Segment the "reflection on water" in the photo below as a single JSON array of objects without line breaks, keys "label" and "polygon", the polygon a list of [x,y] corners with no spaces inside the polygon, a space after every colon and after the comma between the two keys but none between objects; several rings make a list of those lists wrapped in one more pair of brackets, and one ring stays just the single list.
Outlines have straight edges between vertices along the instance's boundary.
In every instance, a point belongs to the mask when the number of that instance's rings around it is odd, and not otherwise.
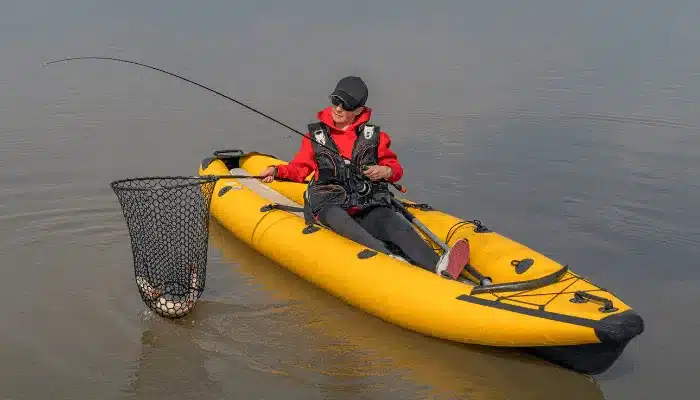
[{"label": "reflection on water", "polygon": [[[148,321],[149,327],[141,334],[141,342],[142,350],[133,378],[125,392],[139,399],[165,399],[182,398],[217,399],[222,398],[221,386],[211,376],[206,364],[211,355],[197,346],[192,332],[194,328],[192,324],[171,322],[156,316]],[[203,302],[200,307],[205,314],[207,309],[207,303]]]},{"label": "reflection on water", "polygon": [[204,300],[185,318],[175,322],[156,318],[145,322],[148,326],[142,337],[142,352],[134,379],[127,392],[139,398],[171,398],[175,396],[214,398],[249,395],[257,398],[267,394],[278,397],[285,385],[295,385],[295,394],[301,398],[420,398],[525,399],[561,398],[574,399],[602,399],[603,395],[593,380],[528,356],[509,351],[457,344],[426,337],[391,325],[349,306],[273,263],[240,242],[216,222],[212,221],[211,241],[223,256],[219,268],[234,268],[268,296],[265,304],[236,305]]}]

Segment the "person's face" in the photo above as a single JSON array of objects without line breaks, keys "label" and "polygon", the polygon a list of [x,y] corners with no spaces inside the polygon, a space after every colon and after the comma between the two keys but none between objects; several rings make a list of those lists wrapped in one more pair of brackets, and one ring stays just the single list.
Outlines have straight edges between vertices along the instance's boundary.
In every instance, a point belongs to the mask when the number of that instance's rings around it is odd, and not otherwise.
[{"label": "person's face", "polygon": [[352,123],[357,116],[365,109],[361,106],[356,109],[352,110],[345,109],[348,108],[344,102],[340,98],[336,97],[331,97],[332,107],[332,118],[336,124],[348,124]]}]

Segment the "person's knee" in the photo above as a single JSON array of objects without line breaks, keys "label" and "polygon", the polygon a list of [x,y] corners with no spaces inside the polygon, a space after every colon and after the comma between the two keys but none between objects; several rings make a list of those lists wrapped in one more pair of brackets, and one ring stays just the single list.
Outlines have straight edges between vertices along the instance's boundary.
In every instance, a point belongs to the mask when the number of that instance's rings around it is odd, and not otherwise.
[{"label": "person's knee", "polygon": [[335,204],[324,205],[318,212],[317,215],[320,222],[327,225],[331,225],[340,221],[344,220],[347,216],[347,212],[341,207]]},{"label": "person's knee", "polygon": [[389,208],[382,208],[381,213],[379,216],[388,229],[400,231],[410,231],[413,229],[410,223],[395,211]]},{"label": "person's knee", "polygon": [[365,217],[365,225],[378,232],[386,232],[382,235],[389,237],[401,232],[402,233],[407,232],[413,229],[409,222],[400,216],[396,211],[391,208],[382,206],[372,209]]},{"label": "person's knee", "polygon": [[370,211],[373,219],[386,222],[389,222],[396,219],[398,216],[393,209],[385,206],[378,206]]}]

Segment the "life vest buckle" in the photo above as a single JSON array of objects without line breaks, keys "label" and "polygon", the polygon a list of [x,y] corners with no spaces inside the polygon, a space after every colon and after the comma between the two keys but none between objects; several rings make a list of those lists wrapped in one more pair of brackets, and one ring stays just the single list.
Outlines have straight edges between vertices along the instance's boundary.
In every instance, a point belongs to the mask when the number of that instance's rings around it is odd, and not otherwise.
[{"label": "life vest buckle", "polygon": [[325,134],[322,128],[317,129],[319,130],[314,131],[314,135],[316,142],[320,143],[322,145],[326,145]]}]

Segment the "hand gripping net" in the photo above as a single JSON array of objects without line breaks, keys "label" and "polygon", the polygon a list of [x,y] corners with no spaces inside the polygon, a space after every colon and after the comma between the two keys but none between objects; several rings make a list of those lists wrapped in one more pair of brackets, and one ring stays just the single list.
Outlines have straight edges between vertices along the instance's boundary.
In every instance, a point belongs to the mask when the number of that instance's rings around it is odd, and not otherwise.
[{"label": "hand gripping net", "polygon": [[203,292],[205,284],[209,229],[209,210],[216,177],[148,177],[118,180],[109,184],[118,197],[127,225],[131,241],[136,283],[142,299],[151,310],[164,317],[179,318],[189,313]]}]

